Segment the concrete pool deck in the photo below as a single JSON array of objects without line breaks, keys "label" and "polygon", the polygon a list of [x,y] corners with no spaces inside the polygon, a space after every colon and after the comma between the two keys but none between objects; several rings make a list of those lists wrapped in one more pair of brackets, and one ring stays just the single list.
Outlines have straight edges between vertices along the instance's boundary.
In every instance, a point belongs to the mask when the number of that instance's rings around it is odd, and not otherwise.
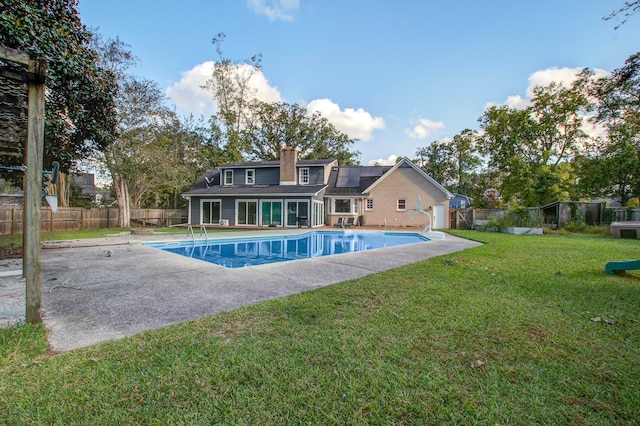
[{"label": "concrete pool deck", "polygon": [[[43,321],[48,330],[49,344],[54,351],[66,351],[221,312],[271,299],[285,296],[356,278],[434,257],[482,245],[476,242],[448,235],[444,239],[382,249],[234,269],[230,269],[145,246],[142,242],[187,240],[186,234],[142,235],[123,234],[104,238],[44,243],[41,258],[42,281],[41,290]],[[0,274],[0,318],[24,319],[24,280],[20,278],[21,261],[0,261],[5,267]],[[210,233],[208,238],[229,238],[293,234],[309,231],[308,230],[251,231],[232,233]]]}]

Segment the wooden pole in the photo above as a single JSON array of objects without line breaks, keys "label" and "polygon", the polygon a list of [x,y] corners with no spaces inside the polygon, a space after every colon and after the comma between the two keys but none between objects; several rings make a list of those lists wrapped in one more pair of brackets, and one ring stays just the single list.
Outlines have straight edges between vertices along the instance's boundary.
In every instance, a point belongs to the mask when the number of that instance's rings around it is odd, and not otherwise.
[{"label": "wooden pole", "polygon": [[44,138],[44,83],[46,72],[46,60],[30,60],[28,66],[29,83],[28,88],[28,110],[27,143],[25,149],[26,178],[24,196],[23,249],[23,271],[26,283],[26,321],[30,323],[38,323],[42,322],[41,311],[41,276],[40,257],[42,177]]}]

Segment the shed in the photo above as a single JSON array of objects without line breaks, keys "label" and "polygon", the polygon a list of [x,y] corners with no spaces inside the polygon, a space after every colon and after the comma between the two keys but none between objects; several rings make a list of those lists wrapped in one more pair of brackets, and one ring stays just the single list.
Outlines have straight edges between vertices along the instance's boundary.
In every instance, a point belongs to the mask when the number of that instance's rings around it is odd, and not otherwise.
[{"label": "shed", "polygon": [[[555,229],[561,228],[567,225],[571,222],[573,217],[580,217],[583,222],[590,226],[602,224],[605,204],[601,202],[585,202],[563,201],[559,201],[541,207],[543,222],[543,226],[548,228]],[[577,208],[577,212],[572,211]]]}]

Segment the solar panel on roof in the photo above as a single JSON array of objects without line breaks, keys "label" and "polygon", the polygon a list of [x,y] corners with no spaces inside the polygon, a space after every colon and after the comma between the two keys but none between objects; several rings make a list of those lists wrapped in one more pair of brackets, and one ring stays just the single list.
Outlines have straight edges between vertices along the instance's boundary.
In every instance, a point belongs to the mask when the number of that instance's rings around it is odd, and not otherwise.
[{"label": "solar panel on roof", "polygon": [[351,168],[349,172],[349,177],[347,185],[349,187],[357,187],[359,186],[360,178],[360,168]]},{"label": "solar panel on roof", "polygon": [[340,168],[338,171],[338,175],[336,185],[336,187],[347,187],[347,185],[349,177],[349,169],[345,168]]},{"label": "solar panel on roof", "polygon": [[356,167],[352,168],[349,167],[339,168],[337,178],[336,187],[342,188],[353,187],[358,187],[360,183],[360,168]]},{"label": "solar panel on roof", "polygon": [[361,177],[377,177],[382,176],[382,167],[380,166],[363,166],[359,169],[361,169]]}]

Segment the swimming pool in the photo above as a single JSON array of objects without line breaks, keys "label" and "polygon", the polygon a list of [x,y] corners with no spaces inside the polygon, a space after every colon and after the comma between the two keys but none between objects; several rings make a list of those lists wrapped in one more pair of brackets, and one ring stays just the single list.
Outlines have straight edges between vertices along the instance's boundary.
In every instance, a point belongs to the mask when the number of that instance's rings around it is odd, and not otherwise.
[{"label": "swimming pool", "polygon": [[312,231],[303,234],[282,236],[211,240],[207,242],[183,242],[175,244],[163,243],[149,243],[145,245],[180,255],[204,261],[228,268],[238,268],[286,261],[356,252],[416,243],[422,243],[430,240],[419,233],[384,232],[370,231]]}]

